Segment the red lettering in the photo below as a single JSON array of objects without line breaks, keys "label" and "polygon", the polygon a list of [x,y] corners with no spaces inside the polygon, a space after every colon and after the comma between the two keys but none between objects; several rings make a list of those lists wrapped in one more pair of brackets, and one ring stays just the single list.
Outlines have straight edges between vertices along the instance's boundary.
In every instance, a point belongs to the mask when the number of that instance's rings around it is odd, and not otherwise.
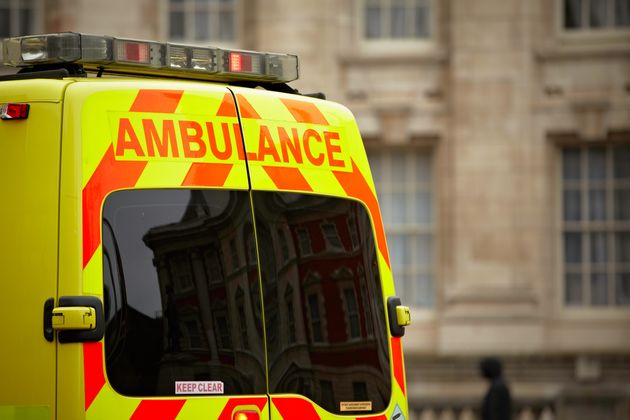
[{"label": "red lettering", "polygon": [[341,146],[338,144],[333,144],[332,141],[335,140],[339,140],[339,133],[324,131],[324,138],[328,160],[331,166],[340,167],[344,167],[344,161],[335,158],[333,154],[341,152]]},{"label": "red lettering", "polygon": [[276,149],[271,135],[267,126],[263,125],[260,128],[259,142],[258,149],[258,160],[264,161],[266,155],[272,155],[274,162],[279,162],[280,158],[278,153]]},{"label": "red lettering", "polygon": [[162,126],[162,137],[159,136],[153,120],[147,119],[142,120],[143,125],[147,150],[148,155],[152,157],[155,156],[154,145],[156,146],[160,157],[168,157],[169,155],[168,151],[170,146],[174,157],[179,157],[179,152],[177,147],[174,124],[173,120],[164,120]]},{"label": "red lettering", "polygon": [[223,160],[227,160],[232,154],[232,145],[230,137],[229,128],[227,123],[221,123],[222,128],[224,147],[222,151],[219,148],[217,143],[213,125],[211,122],[206,122],[206,126],[208,134],[210,148],[214,156],[218,159]]},{"label": "red lettering", "polygon": [[282,160],[287,163],[289,162],[287,149],[291,152],[291,154],[297,163],[302,163],[303,161],[297,128],[292,128],[292,140],[286,131],[283,127],[278,127],[278,133],[281,147],[282,155]]},{"label": "red lettering", "polygon": [[[179,125],[182,141],[183,150],[185,158],[200,158],[206,155],[206,145],[202,139],[202,128],[200,124],[194,121],[182,120],[184,121],[179,121]],[[191,146],[193,142],[196,146],[194,150]]]},{"label": "red lettering", "polygon": [[304,150],[308,160],[314,165],[319,166],[323,164],[325,158],[322,150],[317,157],[313,155],[309,141],[309,140],[314,138],[318,143],[322,143],[322,139],[316,131],[312,129],[308,129],[303,133],[303,138]]},{"label": "red lettering", "polygon": [[124,156],[125,150],[129,149],[134,150],[136,156],[144,156],[144,152],[138,140],[138,138],[128,118],[121,118],[119,121],[118,135],[115,155],[120,156]]}]

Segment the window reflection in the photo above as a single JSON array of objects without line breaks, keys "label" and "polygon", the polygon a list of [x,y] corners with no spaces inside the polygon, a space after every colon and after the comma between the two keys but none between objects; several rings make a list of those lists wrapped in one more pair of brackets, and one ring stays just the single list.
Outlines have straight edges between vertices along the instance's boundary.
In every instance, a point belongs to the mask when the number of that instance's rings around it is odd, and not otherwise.
[{"label": "window reflection", "polygon": [[[370,220],[364,208],[357,202],[336,198],[311,195],[253,192],[253,198],[257,233],[264,232],[265,239],[259,238],[259,243],[273,245],[258,248],[260,252],[268,252],[268,256],[260,255],[268,341],[270,393],[298,393],[306,396],[329,411],[340,414],[339,402],[372,401],[373,412],[383,411],[388,404],[391,389],[386,326],[375,246]],[[285,255],[296,256],[285,262]]]},{"label": "window reflection", "polygon": [[122,394],[138,396],[175,394],[175,381],[208,380],[224,382],[225,394],[266,393],[264,353],[258,273],[255,257],[244,269],[240,269],[240,255],[251,255],[251,245],[245,242],[253,226],[248,192],[193,190],[133,190],[115,192],[107,198],[103,213],[104,236],[103,245],[107,325],[105,342],[108,376],[114,388]]}]

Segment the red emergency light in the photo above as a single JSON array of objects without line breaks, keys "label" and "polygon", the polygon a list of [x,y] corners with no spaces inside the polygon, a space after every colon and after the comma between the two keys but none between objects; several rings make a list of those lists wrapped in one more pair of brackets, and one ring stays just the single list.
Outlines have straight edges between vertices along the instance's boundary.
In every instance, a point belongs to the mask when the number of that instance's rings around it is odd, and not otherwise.
[{"label": "red emergency light", "polygon": [[258,412],[254,411],[246,410],[240,410],[235,412],[233,416],[233,420],[260,420],[260,416]]},{"label": "red emergency light", "polygon": [[27,119],[29,111],[30,105],[22,103],[7,103],[3,104],[0,104],[0,120],[16,120]]}]

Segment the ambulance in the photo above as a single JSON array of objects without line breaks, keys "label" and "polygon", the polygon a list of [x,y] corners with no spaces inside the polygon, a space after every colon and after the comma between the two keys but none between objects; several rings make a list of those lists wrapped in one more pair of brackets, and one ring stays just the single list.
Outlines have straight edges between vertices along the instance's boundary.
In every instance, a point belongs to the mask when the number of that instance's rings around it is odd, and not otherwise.
[{"label": "ambulance", "polygon": [[286,84],[298,78],[298,59],[292,55],[232,50],[74,33],[58,33],[2,39],[2,63],[17,70],[0,78],[1,279],[0,420],[148,419],[301,420],[329,419],[406,420],[408,415],[401,337],[410,321],[409,309],[396,297],[384,228],[366,154],[353,115],[344,107],[313,95],[301,95]]}]

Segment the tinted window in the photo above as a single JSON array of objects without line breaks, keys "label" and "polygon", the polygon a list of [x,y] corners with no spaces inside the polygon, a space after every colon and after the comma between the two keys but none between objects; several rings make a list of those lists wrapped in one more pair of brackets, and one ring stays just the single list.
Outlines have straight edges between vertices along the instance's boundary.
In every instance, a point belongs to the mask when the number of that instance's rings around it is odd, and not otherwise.
[{"label": "tinted window", "polygon": [[313,195],[254,192],[253,197],[260,255],[268,348],[269,384],[271,393],[298,393],[306,396],[329,411],[340,414],[340,402],[371,401],[373,413],[383,411],[389,402],[391,390],[387,335],[382,296],[371,223],[364,207],[354,201]]},{"label": "tinted window", "polygon": [[136,396],[175,395],[175,381],[222,381],[225,394],[262,394],[266,393],[265,364],[259,283],[256,259],[248,258],[248,242],[253,232],[250,199],[247,192],[196,190],[131,190],[112,193],[106,200],[103,212],[103,253],[105,306],[107,326],[105,341],[107,374],[113,387],[122,394]]}]

